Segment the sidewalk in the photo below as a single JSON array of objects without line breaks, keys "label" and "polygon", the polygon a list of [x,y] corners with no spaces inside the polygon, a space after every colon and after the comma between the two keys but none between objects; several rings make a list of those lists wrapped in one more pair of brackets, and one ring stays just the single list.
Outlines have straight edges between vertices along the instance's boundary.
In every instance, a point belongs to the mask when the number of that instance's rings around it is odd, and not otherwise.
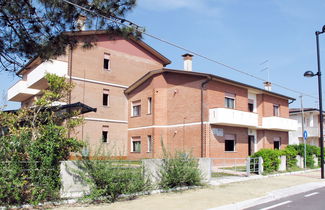
[{"label": "sidewalk", "polygon": [[195,210],[198,209],[212,209],[226,205],[239,203],[240,202],[254,199],[269,195],[272,191],[281,190],[282,188],[283,195],[291,193],[296,189],[291,187],[299,185],[308,186],[308,182],[310,186],[324,186],[325,181],[321,180],[319,171],[317,171],[304,173],[278,176],[272,176],[265,178],[242,180],[238,182],[223,184],[215,186],[211,186],[204,188],[172,193],[165,193],[146,196],[143,196],[131,201],[124,201],[111,204],[107,204],[83,206],[75,207],[77,206],[63,206],[55,209],[60,210],[70,209],[79,210],[91,209],[102,210],[106,209],[111,210],[125,209],[140,210],[150,209],[161,210],[169,209],[174,210],[182,209],[186,210],[191,209]]}]

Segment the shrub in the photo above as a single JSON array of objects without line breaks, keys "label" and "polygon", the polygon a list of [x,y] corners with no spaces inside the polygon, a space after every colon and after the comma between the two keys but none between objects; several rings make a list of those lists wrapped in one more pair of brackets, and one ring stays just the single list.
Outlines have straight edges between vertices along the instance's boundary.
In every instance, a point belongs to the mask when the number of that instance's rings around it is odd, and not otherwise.
[{"label": "shrub", "polygon": [[278,170],[280,163],[279,156],[281,155],[281,151],[277,150],[269,149],[262,149],[252,155],[252,157],[261,157],[263,158],[263,162],[264,172],[267,173],[273,172]]},{"label": "shrub", "polygon": [[83,159],[79,161],[79,167],[82,169],[77,172],[91,187],[90,191],[90,195],[85,196],[93,201],[100,200],[114,202],[119,199],[123,195],[131,195],[140,192],[150,189],[150,185],[149,180],[145,179],[141,165],[131,164],[130,165],[130,161],[116,160],[102,160],[99,158],[94,157],[92,160],[87,157],[83,157]]},{"label": "shrub", "polygon": [[171,155],[164,152],[164,156],[163,161],[160,172],[160,179],[159,186],[164,189],[168,189],[177,187],[188,186],[198,186],[202,185],[201,180],[202,180],[201,173],[198,167],[198,160],[193,158],[190,154],[186,154],[185,152],[176,152],[175,155]]},{"label": "shrub", "polygon": [[291,146],[293,145],[288,145],[283,151],[282,149],[282,154],[286,156],[286,164],[287,170],[290,169],[296,168],[297,166],[297,161],[296,157],[298,153],[296,149],[293,147]]},{"label": "shrub", "polygon": [[[306,145],[306,164],[308,168],[314,168],[314,164],[315,164],[314,160],[313,155],[320,157],[320,149],[319,147],[307,144]],[[290,147],[292,147],[297,151],[300,156],[304,157],[304,144],[301,144],[297,145],[290,145]]]}]

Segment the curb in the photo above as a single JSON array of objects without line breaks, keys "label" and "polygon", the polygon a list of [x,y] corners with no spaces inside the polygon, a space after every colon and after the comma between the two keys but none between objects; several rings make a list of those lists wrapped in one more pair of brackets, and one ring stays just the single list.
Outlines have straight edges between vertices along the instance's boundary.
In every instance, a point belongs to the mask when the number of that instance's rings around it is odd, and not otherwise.
[{"label": "curb", "polygon": [[[286,188],[273,191],[269,192],[267,195],[260,197],[235,203],[208,209],[209,210],[239,210],[251,207],[269,202],[288,197],[294,195],[306,192],[320,188],[325,187],[325,182],[310,182],[312,183],[301,184],[303,185],[298,185]],[[274,178],[275,175],[270,176]],[[293,173],[296,174],[301,174],[299,173]]]}]

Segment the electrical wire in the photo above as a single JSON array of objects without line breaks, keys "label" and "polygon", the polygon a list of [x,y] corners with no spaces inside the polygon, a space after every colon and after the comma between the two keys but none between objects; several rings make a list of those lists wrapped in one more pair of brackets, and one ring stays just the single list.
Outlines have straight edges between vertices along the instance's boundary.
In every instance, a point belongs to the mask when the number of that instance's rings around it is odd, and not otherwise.
[{"label": "electrical wire", "polygon": [[[264,82],[270,82],[260,77],[254,75],[245,71],[239,69],[226,64],[194,51],[169,41],[148,33],[144,31],[142,27],[130,21],[123,18],[117,17],[116,16],[108,17],[97,12],[74,3],[67,0],[61,0],[66,3],[74,6],[78,8],[86,11],[93,14],[109,20],[118,24],[123,25],[127,27],[132,27],[139,32],[147,36],[174,47],[183,50],[196,56],[207,60],[217,64],[224,67],[245,75]],[[278,87],[295,93],[301,95],[310,97],[318,100],[318,98],[312,95],[299,91],[292,89],[280,84],[272,82],[273,85]],[[124,24],[128,22],[128,25]]]}]

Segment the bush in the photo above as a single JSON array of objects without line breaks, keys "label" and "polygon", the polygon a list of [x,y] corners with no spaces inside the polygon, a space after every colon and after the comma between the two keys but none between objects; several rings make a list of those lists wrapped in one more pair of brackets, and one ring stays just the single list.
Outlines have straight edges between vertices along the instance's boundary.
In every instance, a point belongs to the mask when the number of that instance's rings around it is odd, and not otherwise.
[{"label": "bush", "polygon": [[130,164],[130,161],[116,160],[101,160],[95,157],[92,161],[88,157],[84,157],[79,163],[79,167],[82,169],[77,172],[91,187],[90,195],[85,196],[93,201],[100,200],[114,202],[119,199],[121,195],[131,195],[140,192],[150,189],[150,184],[145,178],[143,174],[143,168],[139,165]]},{"label": "bush", "polygon": [[201,180],[202,180],[201,173],[198,167],[198,160],[193,158],[192,156],[183,152],[176,152],[173,156],[164,152],[164,156],[163,161],[160,172],[160,179],[159,186],[164,189],[168,189],[177,187],[188,186],[198,186],[202,185]]},{"label": "bush", "polygon": [[264,172],[267,173],[273,172],[278,170],[280,163],[279,156],[281,155],[281,151],[277,150],[269,149],[262,149],[252,155],[251,157],[261,157],[263,158],[263,162]]},{"label": "bush", "polygon": [[[307,144],[306,145],[306,164],[308,168],[314,168],[314,164],[315,164],[314,160],[313,155],[317,155],[315,156],[320,157],[320,149],[319,147]],[[287,147],[292,147],[299,153],[297,154],[303,157],[305,156],[304,153],[304,144],[300,144],[298,145],[290,145]]]},{"label": "bush", "polygon": [[293,147],[291,146],[293,145],[288,145],[283,151],[282,149],[282,154],[286,156],[286,164],[287,170],[295,168],[297,168],[297,161],[296,157],[298,153],[297,150]]}]

